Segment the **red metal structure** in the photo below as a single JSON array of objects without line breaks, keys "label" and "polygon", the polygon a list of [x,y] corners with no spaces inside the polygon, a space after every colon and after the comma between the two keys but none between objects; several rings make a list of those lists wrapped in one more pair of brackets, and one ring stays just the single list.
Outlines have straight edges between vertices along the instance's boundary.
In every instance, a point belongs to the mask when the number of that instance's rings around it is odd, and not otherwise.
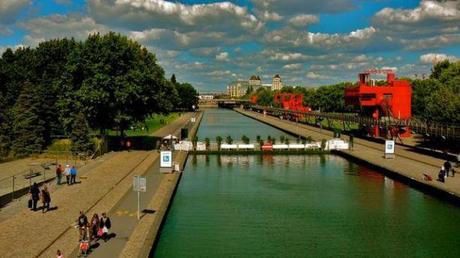
[{"label": "red metal structure", "polygon": [[299,93],[276,93],[274,97],[274,104],[275,106],[279,106],[284,109],[286,110],[293,111],[310,112],[312,108],[303,106],[303,94]]},{"label": "red metal structure", "polygon": [[[360,106],[362,111],[362,115],[371,117],[375,120],[384,119],[391,125],[387,128],[382,128],[375,126],[368,128],[368,132],[374,136],[382,136],[386,137],[389,133],[392,136],[409,137],[411,134],[409,128],[398,128],[394,126],[395,122],[411,118],[411,104],[412,88],[408,81],[396,79],[394,72],[391,70],[384,70],[372,69],[359,74],[358,87],[348,88],[345,89],[345,101],[346,105]],[[375,87],[375,81],[371,80],[370,74],[386,74],[386,84]]]}]

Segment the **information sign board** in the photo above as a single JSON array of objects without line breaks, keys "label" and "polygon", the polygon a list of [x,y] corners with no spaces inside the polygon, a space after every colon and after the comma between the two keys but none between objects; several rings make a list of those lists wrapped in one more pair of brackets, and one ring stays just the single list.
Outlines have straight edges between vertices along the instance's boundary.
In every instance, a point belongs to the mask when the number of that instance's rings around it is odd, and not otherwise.
[{"label": "information sign board", "polygon": [[172,151],[161,151],[160,154],[160,168],[172,168]]}]

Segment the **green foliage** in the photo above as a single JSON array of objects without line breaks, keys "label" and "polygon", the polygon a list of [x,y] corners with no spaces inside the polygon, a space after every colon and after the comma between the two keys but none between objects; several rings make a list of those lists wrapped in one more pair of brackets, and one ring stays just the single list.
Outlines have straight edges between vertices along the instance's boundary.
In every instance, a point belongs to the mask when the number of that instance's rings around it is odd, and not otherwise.
[{"label": "green foliage", "polygon": [[249,137],[248,137],[245,135],[244,134],[241,138],[242,142],[245,144],[249,144],[250,140]]},{"label": "green foliage", "polygon": [[280,143],[284,143],[284,142],[286,138],[284,135],[280,135]]},{"label": "green foliage", "polygon": [[[43,146],[51,143],[53,135],[71,135],[79,111],[84,113],[90,127],[104,132],[108,129],[115,129],[123,132],[132,126],[143,122],[153,113],[167,113],[181,105],[188,106],[192,103],[197,103],[197,93],[190,84],[175,84],[164,78],[164,71],[157,63],[156,56],[136,42],[116,33],[112,32],[104,35],[96,34],[91,35],[84,41],[78,42],[73,39],[59,39],[42,42],[35,48],[23,47],[16,50],[6,49],[0,59],[0,85],[1,105],[0,120],[7,121],[1,123],[0,134],[0,156],[12,148],[18,153],[29,153],[41,150]],[[23,112],[29,106],[41,106],[31,111]],[[178,90],[183,95],[179,104],[177,96]],[[28,129],[33,129],[29,136],[22,134]],[[26,150],[20,151],[21,146],[27,146]],[[4,131],[14,132],[6,136]],[[16,114],[28,119],[21,120]],[[26,90],[26,84],[30,84]]]},{"label": "green foliage", "polygon": [[261,138],[261,136],[259,135],[256,136],[256,141],[259,142],[260,142]]},{"label": "green foliage", "polygon": [[229,135],[228,135],[225,140],[226,143],[228,144],[232,144],[233,142],[233,140],[231,136]]},{"label": "green foliage", "polygon": [[284,143],[286,144],[290,144],[290,142],[289,138],[285,138]]},{"label": "green foliage", "polygon": [[197,135],[196,135],[192,137],[192,143],[194,147],[195,149],[197,144],[197,143],[199,139]]},{"label": "green foliage", "polygon": [[89,129],[88,124],[86,118],[84,114],[80,112],[76,116],[71,136],[72,144],[72,152],[75,153],[82,153],[89,154],[90,151],[93,150],[93,145],[90,138],[89,133]]},{"label": "green foliage", "polygon": [[210,145],[210,140],[207,136],[204,141],[205,141],[206,148],[208,149]]},{"label": "green foliage", "polygon": [[12,151],[18,155],[24,155],[41,152],[45,144],[45,140],[44,136],[45,132],[45,122],[41,115],[41,89],[28,82],[24,85],[13,110],[13,134]]},{"label": "green foliage", "polygon": [[6,105],[4,97],[0,94],[0,157],[4,157],[5,155],[6,157],[9,152],[11,143],[11,132],[9,129],[11,125],[10,126],[10,121],[9,112],[6,108]]},{"label": "green foliage", "polygon": [[193,106],[197,107],[198,103],[198,93],[192,85],[188,83],[176,83],[175,86],[178,96],[177,101],[177,105],[175,105],[176,110],[177,109],[186,110],[193,110]]},{"label": "green foliage", "polygon": [[257,99],[257,104],[263,106],[272,106],[273,104],[273,99],[274,95],[273,92],[263,87],[262,87],[258,89],[256,93]]},{"label": "green foliage", "polygon": [[216,142],[217,144],[218,150],[220,150],[220,146],[221,146],[223,140],[221,136],[217,136],[216,138]]},{"label": "green foliage", "polygon": [[449,61],[444,61],[436,64],[432,70],[432,73],[429,80],[415,80],[412,82],[413,90],[412,111],[415,116],[421,118],[431,121],[446,123],[460,123],[460,61],[451,64]]}]

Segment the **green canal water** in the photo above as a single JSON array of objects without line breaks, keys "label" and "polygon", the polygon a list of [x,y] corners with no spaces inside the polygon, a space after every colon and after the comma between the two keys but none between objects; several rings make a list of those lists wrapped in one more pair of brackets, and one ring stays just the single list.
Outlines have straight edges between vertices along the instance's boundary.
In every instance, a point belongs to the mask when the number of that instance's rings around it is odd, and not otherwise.
[{"label": "green canal water", "polygon": [[[460,208],[437,199],[384,176],[368,168],[334,155],[224,156],[211,155],[190,157],[163,227],[153,256],[158,257],[460,257],[460,246],[458,239],[460,228]],[[256,129],[262,125],[250,119]]]}]

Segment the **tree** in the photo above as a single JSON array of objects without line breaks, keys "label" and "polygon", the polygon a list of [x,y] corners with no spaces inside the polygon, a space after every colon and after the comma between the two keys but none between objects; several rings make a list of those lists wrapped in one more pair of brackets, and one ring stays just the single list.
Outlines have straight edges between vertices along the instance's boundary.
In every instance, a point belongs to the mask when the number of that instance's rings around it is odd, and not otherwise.
[{"label": "tree", "polygon": [[171,84],[172,82],[175,86],[177,83],[177,82],[175,74],[172,74],[171,79],[170,78]]},{"label": "tree", "polygon": [[9,112],[6,108],[6,103],[4,98],[1,94],[0,97],[0,157],[3,157],[8,155],[11,146],[11,136],[10,138],[11,132],[11,127],[10,123]]},{"label": "tree", "polygon": [[244,134],[241,138],[242,142],[245,144],[249,144],[250,140],[249,137],[248,137],[245,135]]},{"label": "tree", "polygon": [[89,128],[85,115],[81,112],[76,115],[74,124],[71,136],[72,142],[72,151],[75,153],[83,153],[88,154],[89,151],[93,150],[93,145],[90,138],[89,133]]},{"label": "tree", "polygon": [[156,62],[156,58],[138,43],[118,34],[112,32],[102,36],[98,34],[90,35],[82,45],[81,58],[84,78],[77,92],[77,96],[82,105],[83,112],[87,115],[90,126],[102,130],[115,127],[123,133],[131,124],[144,121],[153,112],[166,113],[172,110],[173,104],[170,97],[175,94],[174,87],[164,77],[164,71]]},{"label": "tree", "polygon": [[227,144],[232,144],[233,142],[233,140],[231,136],[229,135],[228,135],[225,140]]},{"label": "tree", "polygon": [[178,98],[178,104],[177,102],[176,108],[187,110],[192,110],[194,105],[196,107],[198,104],[198,93],[192,85],[188,83],[176,83],[175,86],[177,92]]},{"label": "tree", "polygon": [[204,141],[205,141],[205,145],[208,150],[210,146],[210,140],[207,136]]},{"label": "tree", "polygon": [[263,88],[259,88],[256,93],[257,97],[257,104],[263,106],[272,106],[273,104],[273,92],[262,87]]},{"label": "tree", "polygon": [[198,140],[198,136],[195,135],[194,137],[193,135],[192,142],[193,147],[196,151],[196,148]]},{"label": "tree", "polygon": [[22,89],[13,111],[14,116],[13,127],[13,136],[12,149],[14,153],[19,155],[37,153],[41,151],[45,144],[44,133],[45,135],[45,123],[46,123],[40,115],[41,107],[41,96],[40,87],[37,87],[29,82],[26,82]]},{"label": "tree", "polygon": [[220,150],[222,142],[222,140],[223,140],[221,136],[217,136],[216,139],[217,146],[218,150]]}]

